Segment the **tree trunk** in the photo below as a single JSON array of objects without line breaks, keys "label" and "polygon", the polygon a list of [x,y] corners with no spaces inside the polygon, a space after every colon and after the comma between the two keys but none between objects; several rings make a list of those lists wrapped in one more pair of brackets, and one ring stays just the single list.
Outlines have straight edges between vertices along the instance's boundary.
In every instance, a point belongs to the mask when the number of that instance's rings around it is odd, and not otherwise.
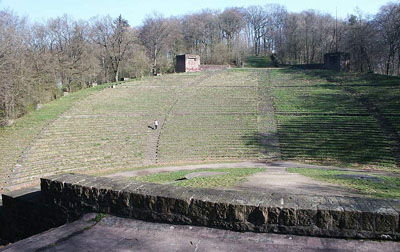
[{"label": "tree trunk", "polygon": [[390,67],[390,59],[391,57],[390,54],[386,63],[386,75],[389,75]]},{"label": "tree trunk", "polygon": [[115,72],[114,70],[115,78],[115,82],[118,82],[119,80],[119,69],[117,68]]},{"label": "tree trunk", "polygon": [[397,76],[400,76],[400,48],[398,51],[398,67]]}]

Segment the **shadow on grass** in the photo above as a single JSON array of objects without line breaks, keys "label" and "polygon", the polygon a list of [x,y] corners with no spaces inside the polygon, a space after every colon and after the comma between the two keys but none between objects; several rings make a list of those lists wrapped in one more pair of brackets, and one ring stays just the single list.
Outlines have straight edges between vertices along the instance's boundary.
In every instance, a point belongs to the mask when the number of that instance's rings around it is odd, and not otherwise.
[{"label": "shadow on grass", "polygon": [[315,69],[311,70],[307,70],[295,68],[286,68],[279,70],[285,73],[291,74],[295,74],[313,79],[319,78],[327,80],[328,82],[341,83],[342,86],[375,86],[379,87],[386,86],[396,86],[400,87],[400,77],[381,75],[377,74],[363,73],[358,73],[342,72],[327,70]]},{"label": "shadow on grass", "polygon": [[290,116],[279,124],[278,134],[267,135],[258,133],[245,137],[246,145],[251,146],[258,146],[261,153],[265,155],[269,161],[279,159],[297,161],[314,161],[329,165],[341,165],[345,166],[364,165],[377,165],[389,167],[394,167],[395,161],[392,153],[389,149],[382,136],[377,136],[368,131],[369,124],[365,123],[361,130],[360,126],[364,122],[355,123],[354,118],[341,118],[338,120],[333,120],[329,116],[313,118],[313,116]]},{"label": "shadow on grass", "polygon": [[[395,92],[400,85],[400,78],[366,74],[343,73],[324,70],[313,70],[281,69],[283,73],[292,74],[286,82],[293,82],[297,87],[288,87],[283,90],[275,89],[275,107],[279,112],[275,114],[277,119],[279,146],[282,160],[311,160],[319,163],[350,166],[356,165],[379,166],[390,168],[396,168],[397,154],[393,146],[392,140],[388,136],[387,130],[382,128],[382,124],[375,114],[371,113],[371,106],[348,90],[347,86],[352,85],[351,89],[359,89],[363,98],[375,102],[377,107],[382,107],[381,113],[389,112],[384,109],[390,107],[390,113],[400,113],[400,92]],[[266,152],[270,151],[269,144],[260,144],[271,140],[271,136],[256,134],[246,141],[250,144],[259,144],[260,148]],[[376,89],[380,85],[391,86],[385,89],[384,97],[377,99]],[[324,83],[313,87],[313,82]]]},{"label": "shadow on grass", "polygon": [[272,61],[270,56],[248,56],[250,57],[246,57],[245,61],[246,63],[246,67],[262,68],[269,67],[274,67],[274,65]]},{"label": "shadow on grass", "polygon": [[384,136],[377,128],[375,132],[370,129],[376,128],[375,123],[364,117],[358,117],[348,116],[331,118],[331,116],[287,116],[279,118],[279,138],[282,158],[289,160],[308,160],[329,161],[333,163],[339,163],[347,165],[352,164],[375,165],[393,166],[395,162],[394,157]]},{"label": "shadow on grass", "polygon": [[337,72],[333,71],[316,70],[314,71],[303,71],[303,75],[315,78],[315,77],[325,79],[329,82],[339,83],[338,87],[344,91],[342,92],[349,94],[355,102],[364,107],[367,112],[376,120],[376,124],[380,128],[382,141],[386,143],[391,149],[392,155],[396,161],[398,167],[400,163],[400,126],[398,123],[400,116],[400,78],[398,77],[389,76],[374,74]]},{"label": "shadow on grass", "polygon": [[278,142],[278,134],[277,134],[255,133],[254,134],[245,136],[242,137],[243,141],[245,141],[245,145],[251,147],[249,146],[253,147],[256,146],[259,150],[260,154],[262,154],[265,158],[266,156],[267,161],[277,160],[280,159],[279,149]]}]

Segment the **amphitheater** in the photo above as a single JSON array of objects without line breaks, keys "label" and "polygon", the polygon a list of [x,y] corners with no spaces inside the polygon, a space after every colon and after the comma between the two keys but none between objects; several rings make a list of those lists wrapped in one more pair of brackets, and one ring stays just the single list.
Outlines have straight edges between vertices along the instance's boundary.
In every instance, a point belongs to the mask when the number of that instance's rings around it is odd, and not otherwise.
[{"label": "amphitheater", "polygon": [[[258,99],[261,72],[222,71],[224,72],[207,72],[191,74],[179,74],[148,78],[143,80],[120,84],[114,89],[108,88],[94,93],[78,101],[56,118],[47,122],[36,135],[25,138],[18,142],[22,136],[2,135],[2,143],[9,143],[2,146],[2,173],[8,174],[7,186],[18,187],[37,180],[41,176],[63,172],[94,172],[117,171],[134,167],[195,162],[229,161],[236,160],[256,160],[265,158],[256,139],[258,132],[272,134],[276,127],[265,120],[260,125],[261,117],[273,116],[270,101]],[[156,118],[160,123],[160,130],[154,130],[150,128]],[[16,149],[20,152],[16,156],[10,156]],[[277,155],[276,150],[269,155]]]},{"label": "amphitheater", "polygon": [[[193,73],[171,74],[118,83],[113,89],[106,84],[74,93],[45,105],[39,110],[17,120],[15,125],[0,131],[0,193],[39,185],[40,178],[67,173],[107,176],[115,174],[139,174],[141,170],[167,171],[162,167],[175,167],[171,170],[187,169],[191,166],[196,167],[218,165],[229,167],[238,164],[281,164],[284,160],[288,165],[309,167],[313,164],[323,168],[327,165],[333,165],[338,169],[366,170],[384,176],[399,178],[398,167],[400,163],[400,84],[398,80],[376,76],[370,79],[355,78],[351,75],[329,75],[327,71],[311,71],[283,69],[230,69]],[[152,129],[155,119],[160,123],[158,130]]]},{"label": "amphitheater", "polygon": [[[358,165],[383,169],[396,169],[398,160],[400,122],[398,98],[400,94],[399,84],[387,84],[384,79],[378,83],[353,83],[346,85],[329,82],[321,77],[307,76],[303,73],[286,73],[282,70],[231,70],[185,74],[176,74],[145,78],[137,81],[122,83],[113,88],[97,87],[64,97],[63,106],[54,102],[18,121],[14,127],[0,132],[1,145],[0,160],[2,190],[17,188],[38,182],[38,177],[66,172],[103,174],[143,167],[228,161],[259,160],[263,161],[288,160],[321,162],[330,160],[333,164]],[[160,121],[160,130],[152,130],[154,120]],[[367,100],[377,103],[370,105]]]}]

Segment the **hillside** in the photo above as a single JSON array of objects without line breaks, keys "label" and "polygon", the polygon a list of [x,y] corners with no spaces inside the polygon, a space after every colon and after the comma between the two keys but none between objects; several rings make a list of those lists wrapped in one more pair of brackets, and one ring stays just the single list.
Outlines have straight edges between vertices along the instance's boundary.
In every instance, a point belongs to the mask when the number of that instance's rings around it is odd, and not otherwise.
[{"label": "hillside", "polygon": [[256,68],[275,67],[274,66],[270,56],[249,56],[245,58],[245,62],[244,65],[245,67]]},{"label": "hillside", "polygon": [[[225,162],[241,160],[291,160],[368,168],[395,170],[399,163],[399,136],[400,131],[399,94],[399,80],[395,78],[334,73],[325,71],[299,71],[284,69],[264,70],[235,70],[186,74],[174,74],[147,78],[118,85],[114,89],[101,87],[84,90],[45,105],[42,109],[19,119],[14,126],[0,130],[0,155],[2,187],[13,188],[35,182],[41,176],[64,172],[82,172],[87,173],[110,172],[135,168],[171,164],[213,162]],[[152,130],[154,120],[158,120],[161,124],[158,130]]]},{"label": "hillside", "polygon": [[[3,139],[13,142],[17,138],[25,139],[26,144],[19,146],[1,146],[3,152],[14,152],[16,158],[2,160],[2,171],[9,171],[8,187],[29,183],[44,175],[60,172],[84,172],[128,169],[133,167],[191,162],[245,160],[249,159],[254,160],[262,157],[257,137],[262,124],[258,123],[259,76],[261,72],[232,70],[232,71],[209,72],[190,74],[175,74],[149,78],[119,85],[114,89],[108,88],[81,99],[63,113],[54,115],[56,119],[36,128],[24,127],[24,130],[37,135],[28,139],[20,135],[16,138],[8,133],[8,129],[1,132]],[[160,127],[157,131],[150,128],[156,118],[160,123]],[[40,112],[47,111],[45,106]]]},{"label": "hillside", "polygon": [[399,166],[400,142],[399,133],[400,103],[400,78],[372,75],[366,75],[315,70],[285,70],[273,70],[269,76],[271,90],[271,94],[274,98],[275,114],[277,118],[279,136],[282,158],[286,160],[308,161],[346,166],[360,166],[365,168],[382,169],[392,169]]}]

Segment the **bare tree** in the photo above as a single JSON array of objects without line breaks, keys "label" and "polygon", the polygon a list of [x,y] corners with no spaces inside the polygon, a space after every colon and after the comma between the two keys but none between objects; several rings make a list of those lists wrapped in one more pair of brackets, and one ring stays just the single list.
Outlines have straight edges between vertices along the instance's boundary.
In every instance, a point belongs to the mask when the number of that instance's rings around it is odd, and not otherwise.
[{"label": "bare tree", "polygon": [[386,67],[385,72],[387,75],[394,74],[395,70],[395,64],[396,56],[395,58],[396,53],[400,53],[398,50],[400,50],[400,4],[391,3],[381,7],[380,11],[376,16],[374,21],[379,32],[383,39],[383,42],[385,46],[386,57],[386,61],[385,63]]},{"label": "bare tree", "polygon": [[50,53],[52,53],[54,57],[56,81],[61,82],[65,88],[69,91],[80,89],[84,86],[86,81],[84,77],[85,77],[90,69],[90,67],[87,63],[87,52],[88,42],[87,25],[84,23],[78,23],[65,15],[59,18],[49,20],[46,28],[48,35]]},{"label": "bare tree", "polygon": [[265,6],[265,9],[267,17],[267,21],[268,25],[264,28],[265,32],[263,38],[264,50],[270,53],[275,53],[280,52],[284,49],[282,48],[283,42],[283,33],[285,26],[288,14],[286,8],[280,5],[276,4],[269,4]]},{"label": "bare tree", "polygon": [[232,45],[234,37],[239,34],[242,29],[244,25],[244,18],[242,14],[239,9],[235,8],[227,8],[218,16],[219,20],[219,27],[222,33],[223,38],[227,40],[227,44],[229,49],[231,49],[233,45]]},{"label": "bare tree", "polygon": [[255,55],[259,55],[261,51],[261,40],[265,34],[265,29],[267,25],[267,15],[265,11],[262,7],[258,6],[250,6],[249,8],[248,6],[245,16],[245,18],[250,29],[249,29],[251,33],[253,38],[254,48],[254,53]]},{"label": "bare tree", "polygon": [[357,16],[351,15],[346,23],[347,29],[345,42],[345,50],[350,53],[351,57],[351,64],[352,70],[362,72],[366,69],[371,72],[372,70],[372,57],[371,59],[373,48],[372,50],[373,41],[377,42],[380,39],[376,36],[376,32],[373,27],[369,21],[364,19],[362,14],[360,11]]},{"label": "bare tree", "polygon": [[26,20],[7,10],[0,10],[0,124],[4,124],[25,113],[37,104],[49,101],[58,97],[62,88],[74,91],[87,87],[93,81],[117,81],[121,75],[140,77],[150,73],[149,68],[163,72],[172,71],[175,55],[181,53],[194,53],[200,55],[203,63],[214,64],[227,64],[233,59],[241,59],[246,55],[275,55],[283,64],[321,63],[326,52],[343,51],[351,54],[352,71],[369,72],[391,75],[400,75],[400,2],[385,4],[375,16],[365,16],[358,12],[345,21],[340,19],[336,21],[331,15],[311,10],[298,13],[288,13],[285,7],[279,5],[253,6],[246,8],[227,8],[223,11],[207,9],[181,17],[165,18],[156,14],[147,17],[139,28],[131,28],[126,20],[120,16],[115,19],[108,17],[93,18],[90,22],[73,20],[66,15],[51,19],[44,23],[29,24]]},{"label": "bare tree", "polygon": [[202,62],[209,63],[214,63],[215,57],[217,53],[215,52],[216,46],[221,40],[221,34],[220,30],[218,26],[218,12],[206,9],[200,12],[189,15],[184,16],[182,20],[182,24],[184,37],[189,52],[198,54],[202,57]]},{"label": "bare tree", "polygon": [[0,11],[0,120],[1,118],[0,125],[8,124],[15,118],[24,112],[19,110],[19,107],[25,108],[25,101],[24,97],[29,88],[30,88],[25,78],[27,73],[29,77],[29,63],[24,60],[24,56],[27,54],[26,37],[25,37],[27,29],[25,20],[8,11]]},{"label": "bare tree", "polygon": [[152,15],[154,16],[148,16],[144,21],[143,25],[140,29],[139,36],[141,42],[145,47],[150,58],[153,63],[153,67],[154,71],[159,71],[160,67],[158,61],[161,55],[167,51],[169,47],[174,41],[174,34],[170,32],[171,26],[167,19],[157,14]]},{"label": "bare tree", "polygon": [[108,16],[95,20],[92,29],[92,40],[103,48],[106,59],[104,57],[102,64],[105,65],[105,60],[109,61],[114,77],[113,75],[115,81],[118,81],[120,68],[122,62],[126,60],[125,55],[129,47],[133,44],[134,40],[134,36],[132,36],[128,22],[120,16],[113,20]]}]

